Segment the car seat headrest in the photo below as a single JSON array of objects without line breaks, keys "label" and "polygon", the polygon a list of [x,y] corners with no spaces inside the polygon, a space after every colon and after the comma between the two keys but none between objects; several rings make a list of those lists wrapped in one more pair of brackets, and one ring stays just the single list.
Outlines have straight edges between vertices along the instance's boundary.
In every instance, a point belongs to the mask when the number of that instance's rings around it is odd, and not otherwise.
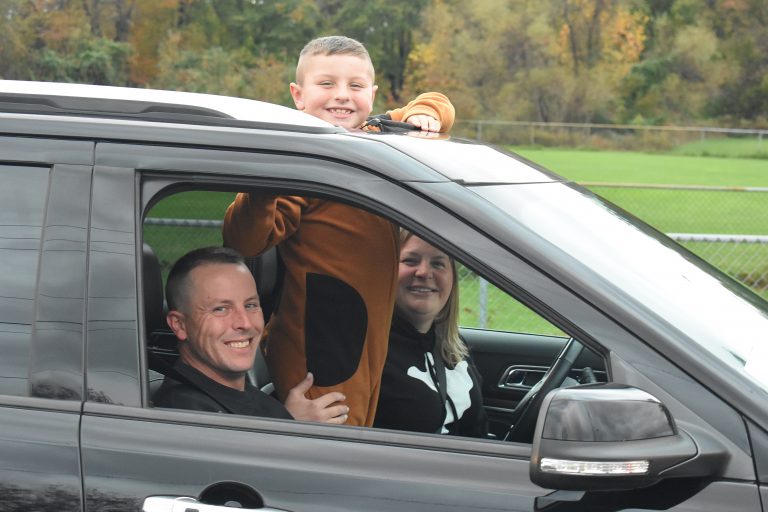
[{"label": "car seat headrest", "polygon": [[276,310],[278,303],[282,286],[284,268],[277,247],[272,247],[259,255],[245,258],[246,264],[253,275],[257,285],[257,288],[265,322],[267,322],[272,313]]},{"label": "car seat headrest", "polygon": [[146,333],[149,334],[160,329],[167,329],[165,318],[164,307],[164,294],[162,276],[159,260],[150,245],[143,243],[143,263],[142,268],[145,320]]}]

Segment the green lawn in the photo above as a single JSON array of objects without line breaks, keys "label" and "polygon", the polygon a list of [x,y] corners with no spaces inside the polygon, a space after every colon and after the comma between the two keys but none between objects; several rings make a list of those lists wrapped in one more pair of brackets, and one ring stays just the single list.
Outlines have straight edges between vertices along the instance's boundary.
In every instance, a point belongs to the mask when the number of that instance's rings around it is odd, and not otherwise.
[{"label": "green lawn", "polygon": [[741,187],[768,187],[768,160],[743,158],[700,157],[669,154],[656,154],[632,152],[572,150],[539,148],[510,148],[516,153],[574,181],[657,184],[718,186]]},{"label": "green lawn", "polygon": [[[610,152],[517,148],[517,153],[577,182],[618,184],[625,183],[670,185],[693,185],[735,187],[768,187],[768,160],[737,158],[696,157],[625,152]],[[592,190],[664,232],[768,235],[768,215],[766,211],[768,192],[761,192],[615,188],[591,185]]]},{"label": "green lawn", "polygon": [[228,206],[234,199],[236,193],[226,192],[185,192],[174,195],[159,202],[152,208],[148,216],[160,218],[186,218],[190,216],[190,212],[194,212],[194,219],[222,220]]},{"label": "green lawn", "polygon": [[481,292],[480,279],[466,268],[460,271],[460,288],[459,299],[460,307],[460,325],[467,327],[479,327],[499,330],[549,335],[564,335],[564,333],[539,315],[494,286],[488,284],[485,292],[486,296],[484,301],[480,301]]},{"label": "green lawn", "polygon": [[[216,227],[163,226],[147,225],[144,229],[144,238],[153,248],[160,262],[164,278],[175,261],[192,247],[215,246],[222,245],[221,229]],[[157,203],[149,212],[147,218],[189,218],[209,220],[222,220],[227,207],[232,202],[235,193],[213,192],[199,192],[195,191],[175,194]]]},{"label": "green lawn", "polygon": [[704,233],[727,234],[768,235],[768,192],[754,193],[740,193],[705,191],[612,188],[596,186],[589,186],[593,191],[637,216],[649,224],[666,233]]},{"label": "green lawn", "polygon": [[[517,153],[572,180],[579,182],[635,183],[640,184],[716,186],[727,187],[768,187],[768,159],[745,158],[701,157],[672,154],[527,148],[511,148]],[[763,192],[620,188],[590,185],[590,189],[665,233],[686,233],[768,235],[768,191]],[[733,244],[698,242],[683,242],[684,246],[727,273],[747,284],[764,297],[768,298],[768,244]],[[742,154],[745,141],[728,139],[717,142],[718,151],[734,155]],[[693,145],[687,144],[674,151],[688,151]]]},{"label": "green lawn", "polygon": [[765,136],[761,139],[756,136],[752,135],[739,138],[715,138],[708,136],[703,140],[680,145],[671,152],[680,155],[697,156],[735,157],[748,158],[759,158],[768,159],[768,136]]}]

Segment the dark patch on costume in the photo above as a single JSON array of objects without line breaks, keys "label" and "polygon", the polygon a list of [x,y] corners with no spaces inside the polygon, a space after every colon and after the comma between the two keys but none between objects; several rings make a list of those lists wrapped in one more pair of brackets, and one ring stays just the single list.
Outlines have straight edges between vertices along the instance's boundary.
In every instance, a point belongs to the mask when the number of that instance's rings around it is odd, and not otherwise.
[{"label": "dark patch on costume", "polygon": [[308,273],[306,287],[305,350],[308,370],[314,374],[314,384],[318,386],[329,386],[338,384],[350,378],[358,369],[367,331],[367,309],[360,294],[348,284],[336,278],[320,274]]}]

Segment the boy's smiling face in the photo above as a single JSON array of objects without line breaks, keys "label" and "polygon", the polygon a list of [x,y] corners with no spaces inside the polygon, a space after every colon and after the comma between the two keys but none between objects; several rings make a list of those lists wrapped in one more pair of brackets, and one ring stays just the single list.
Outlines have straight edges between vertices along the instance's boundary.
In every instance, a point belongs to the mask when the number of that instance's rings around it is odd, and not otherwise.
[{"label": "boy's smiling face", "polygon": [[311,55],[302,57],[297,68],[297,83],[290,83],[290,92],[298,109],[338,126],[348,129],[360,128],[371,113],[377,87],[374,83],[374,73],[372,65],[369,60],[354,55],[342,54],[333,55]]}]

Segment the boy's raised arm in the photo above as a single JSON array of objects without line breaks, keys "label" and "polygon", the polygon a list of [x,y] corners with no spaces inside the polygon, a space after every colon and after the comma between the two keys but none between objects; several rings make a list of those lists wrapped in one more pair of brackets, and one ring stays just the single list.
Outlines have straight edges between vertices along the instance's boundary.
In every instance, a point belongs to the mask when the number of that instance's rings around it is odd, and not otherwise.
[{"label": "boy's raised arm", "polygon": [[250,192],[252,193],[239,193],[233,202],[228,208],[224,218],[223,233],[224,245],[236,250],[246,257],[257,255],[292,235],[299,227],[302,209],[307,206],[307,199],[296,196],[279,196]]},{"label": "boy's raised arm", "polygon": [[[414,116],[425,116],[437,120],[439,124],[438,132],[447,133],[451,128],[455,119],[455,110],[449,99],[441,93],[437,92],[428,92],[420,95],[403,107],[386,112],[395,121],[400,121],[407,122]],[[417,124],[423,129],[427,128]]]}]

